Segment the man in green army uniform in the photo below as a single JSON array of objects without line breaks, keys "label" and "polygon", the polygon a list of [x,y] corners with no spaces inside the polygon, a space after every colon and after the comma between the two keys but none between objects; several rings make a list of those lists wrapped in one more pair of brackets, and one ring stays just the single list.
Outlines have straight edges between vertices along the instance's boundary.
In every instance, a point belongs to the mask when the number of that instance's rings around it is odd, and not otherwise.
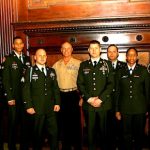
[{"label": "man in green army uniform", "polygon": [[14,50],[12,52],[6,59],[4,63],[3,76],[3,81],[4,89],[6,93],[6,95],[8,106],[8,146],[9,150],[16,150],[16,129],[18,124],[18,122],[21,126],[22,131],[18,132],[21,134],[21,144],[20,149],[25,149],[24,141],[22,141],[25,135],[24,136],[22,130],[23,132],[22,125],[24,124],[24,113],[22,97],[22,87],[24,80],[24,74],[27,68],[31,65],[30,62],[30,58],[22,53],[24,46],[23,39],[22,41],[21,37],[15,37],[13,40],[13,44],[12,46]]},{"label": "man in green army uniform", "polygon": [[4,141],[5,133],[6,129],[4,129],[5,127],[4,128],[5,123],[4,120],[5,122],[4,116],[5,118],[5,112],[6,112],[8,107],[7,106],[6,93],[5,93],[2,81],[2,74],[4,67],[4,61],[5,61],[7,56],[5,56],[4,58],[3,56],[2,63],[0,65],[0,119],[1,117],[0,122],[0,150],[4,150]]},{"label": "man in green army uniform", "polygon": [[3,138],[4,133],[3,130],[4,132],[3,120],[4,122],[4,110],[6,107],[6,101],[5,103],[6,100],[4,95],[4,91],[2,81],[2,77],[3,63],[1,63],[0,66],[0,150],[4,150],[3,149],[4,136]]},{"label": "man in green army uniform", "polygon": [[115,95],[116,101],[116,116],[118,120],[122,120],[123,124],[123,144],[124,150],[129,150],[133,149],[133,143],[134,145],[134,149],[137,150],[142,150],[143,139],[144,135],[144,131],[146,120],[146,113],[148,112],[149,96],[150,87],[149,86],[150,82],[150,78],[147,70],[146,67],[137,64],[138,53],[136,49],[134,48],[129,48],[126,53],[126,58],[127,62],[126,66],[118,71],[116,75],[117,78],[116,83],[116,97]]},{"label": "man in green army uniform", "polygon": [[96,142],[95,144],[96,139],[95,138],[97,133],[100,133],[100,139],[99,143],[101,144],[101,149],[104,150],[108,150],[108,144],[109,146],[107,139],[107,114],[109,109],[110,111],[111,107],[111,95],[114,85],[114,81],[113,70],[110,62],[102,59],[100,58],[101,46],[99,42],[95,40],[91,41],[89,46],[88,51],[91,57],[90,60],[85,61],[81,63],[78,74],[77,84],[83,98],[83,108],[87,118],[88,138],[88,146],[89,150],[96,150]]},{"label": "man in green army uniform", "polygon": [[25,78],[25,82],[23,90],[23,98],[27,113],[33,116],[34,120],[34,124],[33,128],[34,128],[33,146],[33,150],[41,150],[42,148],[42,141],[41,139],[44,126],[46,125],[50,143],[50,149],[53,150],[58,150],[57,123],[56,111],[57,113],[59,111],[60,107],[60,93],[57,81],[55,70],[52,68],[47,67],[45,64],[47,59],[46,51],[43,49],[38,49],[35,54],[34,59],[35,57],[35,66],[34,66],[27,70]]},{"label": "man in green army uniform", "polygon": [[[110,139],[110,144],[111,150],[116,150],[116,146],[120,150],[122,145],[121,142],[122,144],[122,122],[116,119],[115,114],[115,87],[114,87],[112,95],[112,108],[109,112],[108,117],[109,124],[108,128],[108,132]],[[114,44],[112,44],[108,46],[107,51],[107,55],[108,59],[111,63],[113,68],[114,76],[115,77],[117,71],[122,68],[126,66],[124,65],[127,63],[118,60],[119,52],[118,47]]]}]

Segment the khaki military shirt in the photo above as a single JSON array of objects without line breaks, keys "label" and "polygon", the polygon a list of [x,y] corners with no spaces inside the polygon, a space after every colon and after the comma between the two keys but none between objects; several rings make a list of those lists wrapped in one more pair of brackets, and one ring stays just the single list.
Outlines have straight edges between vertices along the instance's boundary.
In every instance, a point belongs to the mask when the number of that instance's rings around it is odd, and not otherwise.
[{"label": "khaki military shirt", "polygon": [[53,67],[55,70],[57,75],[57,79],[60,90],[63,89],[71,89],[75,88],[73,89],[77,88],[77,84],[76,84],[78,73],[79,68],[81,61],[77,59],[73,58],[71,58],[69,62],[66,65],[63,60],[64,59],[61,59],[54,64]]}]

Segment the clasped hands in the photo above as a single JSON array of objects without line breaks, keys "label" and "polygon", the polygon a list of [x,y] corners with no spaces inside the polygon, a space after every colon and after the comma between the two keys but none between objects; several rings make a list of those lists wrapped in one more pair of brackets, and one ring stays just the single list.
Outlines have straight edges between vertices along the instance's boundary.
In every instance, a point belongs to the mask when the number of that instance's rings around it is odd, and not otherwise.
[{"label": "clasped hands", "polygon": [[91,106],[96,107],[100,107],[102,102],[102,100],[101,100],[97,97],[90,97],[87,101]]}]

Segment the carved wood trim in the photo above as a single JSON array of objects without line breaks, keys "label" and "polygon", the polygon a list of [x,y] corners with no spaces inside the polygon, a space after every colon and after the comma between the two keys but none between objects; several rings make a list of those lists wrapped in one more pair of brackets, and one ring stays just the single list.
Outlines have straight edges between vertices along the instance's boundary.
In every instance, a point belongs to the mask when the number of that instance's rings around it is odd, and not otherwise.
[{"label": "carved wood trim", "polygon": [[118,30],[127,29],[127,30],[134,29],[149,29],[150,27],[150,17],[131,17],[129,18],[116,18],[98,19],[91,19],[77,20],[59,21],[33,22],[22,22],[12,23],[13,26],[15,31],[22,30],[23,30],[28,33],[29,32],[45,31],[49,32],[54,31],[61,31],[68,32],[78,30],[84,31],[91,30],[93,31],[101,29],[107,30],[106,29],[114,30]]},{"label": "carved wood trim", "polygon": [[[150,17],[132,17],[128,18],[113,18],[101,19],[97,18],[93,19],[75,20],[61,21],[36,22],[22,22],[12,23],[15,31],[21,31],[25,33],[29,38],[29,48],[32,53],[37,47],[45,47],[49,53],[59,53],[58,49],[60,48],[60,45],[64,38],[65,41],[68,40],[73,43],[74,48],[76,53],[87,53],[87,48],[90,40],[95,39],[100,41],[102,45],[103,51],[106,52],[106,49],[109,44],[117,44],[121,52],[125,52],[127,48],[132,46],[137,47],[139,51],[150,51],[150,43],[149,45],[150,37]],[[52,39],[48,44],[47,39]],[[119,38],[114,40],[115,37]],[[53,41],[53,37],[55,40]]]}]

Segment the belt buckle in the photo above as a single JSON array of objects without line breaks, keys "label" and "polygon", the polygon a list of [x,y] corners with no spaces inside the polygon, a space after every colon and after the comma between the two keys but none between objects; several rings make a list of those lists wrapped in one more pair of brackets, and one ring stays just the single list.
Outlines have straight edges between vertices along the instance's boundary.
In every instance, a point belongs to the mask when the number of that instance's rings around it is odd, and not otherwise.
[{"label": "belt buckle", "polygon": [[71,88],[69,89],[63,89],[60,91],[65,92],[70,92],[76,90],[78,88]]},{"label": "belt buckle", "polygon": [[67,89],[64,91],[69,92],[73,91],[73,88],[69,88],[71,89]]}]

